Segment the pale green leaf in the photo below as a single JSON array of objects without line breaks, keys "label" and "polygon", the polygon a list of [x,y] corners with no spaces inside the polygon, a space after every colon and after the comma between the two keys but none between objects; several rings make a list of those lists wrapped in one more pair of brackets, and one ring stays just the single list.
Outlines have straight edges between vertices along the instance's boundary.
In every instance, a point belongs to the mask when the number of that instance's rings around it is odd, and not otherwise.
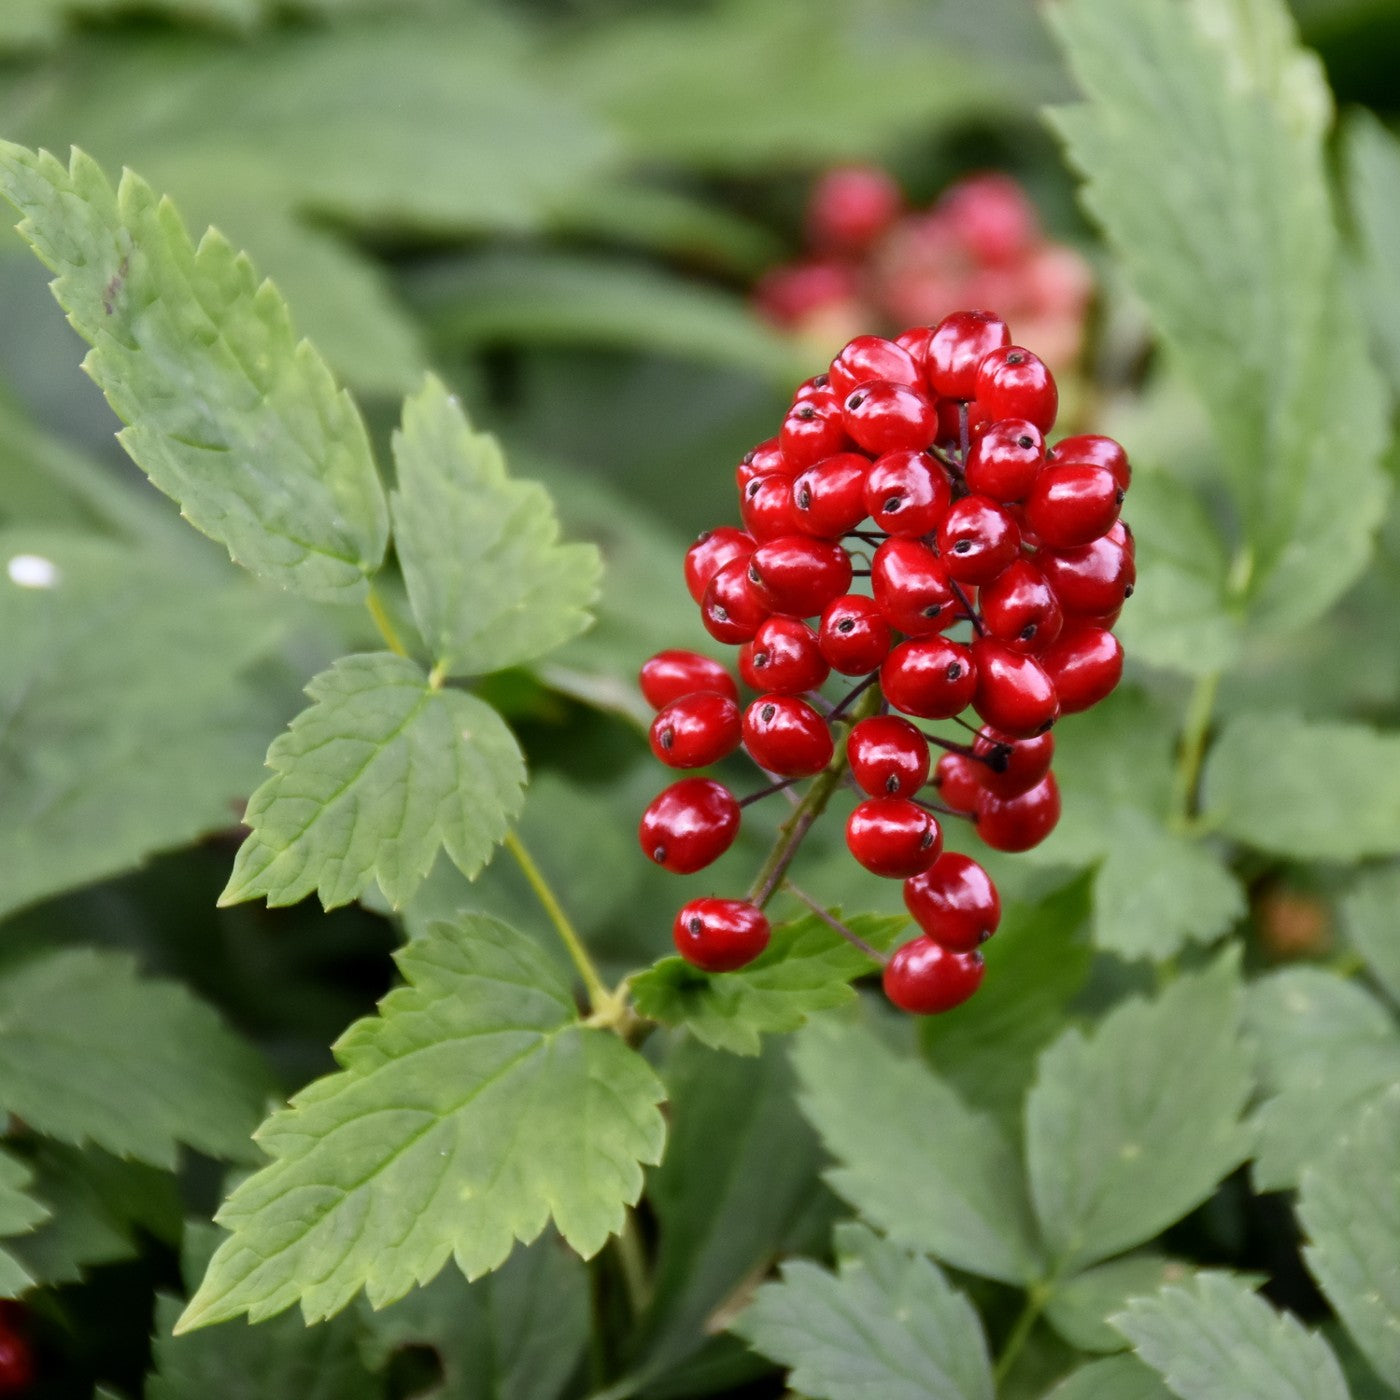
[{"label": "pale green leaf", "polygon": [[1238,1032],[1243,1000],[1236,958],[1224,955],[1207,972],[1179,977],[1152,1003],[1133,998],[1111,1011],[1087,1037],[1071,1028],[1041,1056],[1036,1082],[1026,1103],[1026,1151],[1032,1195],[1049,1255],[1060,1268],[1082,1267],[1149,1240],[1201,1203],[1247,1155],[1250,1141],[1239,1119],[1251,1086]]},{"label": "pale green leaf", "polygon": [[1400,850],[1400,735],[1379,732],[1359,723],[1312,723],[1289,713],[1253,712],[1234,716],[1224,728],[1206,760],[1203,803],[1209,819],[1222,833],[1262,850],[1307,861],[1330,860],[1349,862],[1370,855],[1388,855]]},{"label": "pale green leaf", "polygon": [[420,631],[435,661],[449,674],[487,673],[535,660],[585,629],[590,619],[586,608],[598,596],[599,554],[592,544],[561,544],[557,517],[547,492],[537,483],[509,479],[499,446],[492,437],[473,432],[459,403],[435,377],[422,390],[405,404],[402,426],[393,439],[398,483],[392,502],[396,548]]},{"label": "pale green leaf", "polygon": [[1360,299],[1368,314],[1373,340],[1389,375],[1393,392],[1400,392],[1400,250],[1392,233],[1400,216],[1400,144],[1372,113],[1359,109],[1349,115],[1344,126],[1342,146],[1347,194],[1353,225]]},{"label": "pale green leaf", "polygon": [[92,1143],[117,1155],[173,1167],[180,1142],[215,1156],[246,1160],[252,1151],[249,1141],[272,1087],[259,1057],[223,1025],[217,1014],[177,982],[139,977],[134,959],[122,953],[76,948],[47,953],[0,974],[0,1105],[41,1133],[74,1144]]},{"label": "pale green leaf", "polygon": [[1334,1354],[1321,1337],[1304,1329],[1292,1315],[1278,1313],[1245,1285],[1222,1274],[1202,1273],[1189,1286],[1165,1288],[1154,1297],[1135,1300],[1114,1321],[1143,1359],[1162,1375],[1173,1392],[1183,1400],[1346,1400],[1350,1394]]},{"label": "pale green leaf", "polygon": [[[22,1235],[32,1230],[49,1216],[49,1210],[27,1193],[31,1178],[31,1170],[6,1152],[0,1151],[0,1240]],[[12,1298],[25,1291],[34,1281],[26,1266],[6,1247],[0,1246],[0,1298]]]},{"label": "pale green leaf", "polygon": [[227,545],[232,558],[274,582],[322,599],[355,599],[382,558],[388,534],[387,507],[358,411],[308,343],[297,341],[282,297],[213,230],[194,246],[174,208],[128,171],[115,192],[96,165],[78,151],[67,169],[51,156],[6,143],[0,147],[0,192],[25,216],[20,229],[42,261],[57,274],[53,290],[75,328],[93,347],[84,364],[127,427],[119,436],[127,451],[198,529]]},{"label": "pale green leaf", "polygon": [[781,1282],[764,1284],[735,1326],[755,1349],[790,1369],[791,1388],[817,1400],[863,1400],[878,1395],[883,1400],[992,1400],[994,1388],[989,1357],[977,1314],[966,1298],[951,1287],[935,1263],[881,1240],[860,1224],[846,1224],[837,1231],[838,1272],[833,1274],[804,1259],[783,1264]]},{"label": "pale green leaf", "polygon": [[1309,1268],[1377,1374],[1393,1388],[1400,1391],[1400,1086],[1399,1082],[1359,1116],[1329,1152],[1302,1172],[1297,1214],[1310,1242],[1302,1251]]},{"label": "pale green leaf", "polygon": [[252,831],[240,849],[222,904],[263,896],[273,905],[292,904],[316,890],[327,909],[355,900],[375,881],[396,907],[418,888],[442,847],[466,876],[476,875],[520,808],[525,775],[519,747],[498,714],[478,698],[457,690],[433,687],[415,662],[386,652],[343,658],[306,687],[313,702],[270,747],[267,762],[275,773],[251,796],[245,818]]},{"label": "pale green leaf", "polygon": [[[709,974],[678,957],[667,957],[631,979],[631,994],[639,1013],[668,1025],[682,1025],[709,1046],[743,1055],[758,1054],[762,1035],[797,1030],[815,1012],[852,1001],[851,980],[875,970],[874,962],[813,913],[775,927],[765,952],[737,972]],[[891,947],[909,922],[902,917],[860,916],[847,922],[851,931],[881,950]]]},{"label": "pale green leaf", "polygon": [[967,1272],[1012,1283],[1024,1283],[1038,1277],[1043,1262],[1017,1152],[992,1119],[971,1109],[923,1063],[895,1055],[867,1030],[819,1022],[807,1029],[794,1045],[794,1059],[802,1085],[801,1106],[837,1163],[827,1177],[834,1189],[860,1211],[862,1217],[900,1243],[923,1251]]},{"label": "pale green leaf", "polygon": [[1295,1185],[1303,1167],[1323,1156],[1363,1107],[1400,1081],[1400,1031],[1386,1008],[1361,987],[1315,968],[1296,968],[1274,972],[1252,982],[1246,994],[1245,1022],[1253,1048],[1262,1100],[1254,1118],[1258,1144],[1253,1172],[1257,1189],[1272,1190]]},{"label": "pale green leaf", "polygon": [[1099,1264],[1054,1286],[1044,1313],[1059,1334],[1079,1350],[1104,1353],[1121,1351],[1128,1345],[1122,1334],[1107,1321],[1132,1298],[1156,1293],[1163,1285],[1186,1282],[1194,1273],[1193,1265],[1156,1253],[1144,1251]]},{"label": "pale green leaf", "polygon": [[610,1032],[581,1025],[568,986],[530,939],[491,919],[466,915],[456,927],[443,924],[396,955],[408,985],[389,994],[377,1015],[352,1025],[335,1048],[342,1070],[311,1085],[259,1129],[258,1138],[274,1160],[236,1189],[216,1217],[230,1231],[180,1324],[186,1330],[246,1313],[256,1322],[299,1302],[308,1322],[339,1312],[361,1288],[378,1308],[434,1277],[451,1256],[469,1280],[500,1266],[517,1240],[529,1244],[552,1219],[571,1247],[586,1257],[598,1252],[642,1190],[641,1164],[659,1161],[665,1127],[656,1106],[663,1088],[646,1062]]},{"label": "pale green leaf", "polygon": [[1391,866],[1364,873],[1348,893],[1341,905],[1342,922],[1348,939],[1364,958],[1368,969],[1396,1006],[1400,1006],[1400,866]]},{"label": "pale green leaf", "polygon": [[1172,1394],[1154,1371],[1136,1358],[1127,1355],[1109,1357],[1094,1361],[1073,1372],[1046,1394],[1043,1400],[1172,1400]]}]

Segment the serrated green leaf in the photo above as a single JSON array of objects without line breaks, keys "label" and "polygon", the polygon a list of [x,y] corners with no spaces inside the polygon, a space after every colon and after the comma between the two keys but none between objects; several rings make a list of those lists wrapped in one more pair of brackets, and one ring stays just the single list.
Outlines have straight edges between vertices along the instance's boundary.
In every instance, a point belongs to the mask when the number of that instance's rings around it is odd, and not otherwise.
[{"label": "serrated green leaf", "polygon": [[1133,1298],[1157,1293],[1162,1286],[1185,1282],[1194,1274],[1194,1266],[1158,1253],[1146,1252],[1118,1258],[1095,1266],[1056,1285],[1046,1304],[1045,1316],[1063,1338],[1081,1351],[1113,1353],[1125,1349],[1129,1343],[1107,1320]]},{"label": "serrated green leaf", "polygon": [[1114,1356],[1092,1362],[1073,1372],[1046,1394],[1043,1400],[1172,1400],[1172,1393],[1153,1370],[1133,1356]]},{"label": "serrated green leaf", "polygon": [[1144,1360],[1160,1373],[1180,1400],[1278,1400],[1349,1400],[1349,1392],[1335,1357],[1321,1336],[1306,1331],[1293,1316],[1279,1313],[1246,1286],[1223,1274],[1201,1273],[1186,1287],[1167,1287],[1154,1297],[1135,1300],[1113,1320]]},{"label": "serrated green leaf", "polygon": [[1043,1261],[1018,1155],[992,1119],[971,1109],[922,1063],[897,1056],[865,1029],[818,1022],[794,1042],[794,1060],[802,1086],[801,1108],[838,1164],[827,1175],[833,1188],[894,1241],[928,1253],[967,1272],[1012,1283],[1026,1283],[1038,1277]]},{"label": "serrated green leaf", "polygon": [[965,1297],[952,1289],[935,1263],[882,1240],[861,1225],[847,1223],[837,1231],[838,1271],[835,1275],[803,1259],[782,1266],[782,1282],[764,1284],[734,1327],[755,1349],[790,1369],[789,1385],[816,1400],[861,1400],[877,1394],[883,1400],[992,1400],[994,1388],[989,1357],[977,1314]]},{"label": "serrated green leaf", "polygon": [[1392,1389],[1400,1390],[1400,1086],[1399,1082],[1362,1113],[1330,1151],[1302,1173],[1297,1211],[1310,1243],[1302,1250],[1307,1264],[1374,1370]]},{"label": "serrated green leaf", "polygon": [[586,1257],[598,1252],[641,1192],[641,1165],[659,1161],[665,1126],[656,1108],[664,1089],[647,1063],[612,1034],[580,1024],[569,987],[530,939],[493,919],[465,915],[456,927],[444,924],[399,951],[397,961],[409,985],[389,994],[377,1015],[352,1025],[335,1048],[342,1070],[311,1085],[261,1127],[257,1138],[274,1159],[235,1191],[216,1217],[230,1231],[179,1325],[185,1331],[247,1312],[254,1322],[299,1302],[308,1322],[333,1315],[363,1287],[372,1305],[381,1307],[435,1276],[451,1256],[470,1280],[500,1266],[515,1243],[536,1239],[552,1219],[571,1247]]},{"label": "serrated green leaf", "polygon": [[1323,151],[1331,110],[1325,79],[1317,59],[1300,48],[1281,0],[1199,0],[1193,7],[1166,0],[1064,0],[1052,10],[1052,24],[1088,102],[1053,114],[1073,162],[1086,175],[1085,203],[1106,231],[1166,345],[1210,412],[1225,478],[1233,491],[1251,552],[1252,569],[1245,585],[1257,624],[1292,629],[1323,612],[1364,568],[1389,489],[1377,463],[1385,441],[1385,398],[1345,289]]},{"label": "serrated green leaf", "polygon": [[546,490],[536,483],[510,479],[495,439],[473,432],[459,403],[435,377],[405,404],[402,428],[393,437],[399,485],[392,498],[396,549],[420,631],[437,664],[450,674],[488,673],[538,659],[587,628],[588,606],[597,596],[601,561],[592,544],[560,544],[558,520]]},{"label": "serrated green leaf", "polygon": [[1400,391],[1400,260],[1391,231],[1400,215],[1400,144],[1372,113],[1359,109],[1348,115],[1343,128],[1342,148],[1346,193],[1351,215],[1361,304],[1368,315],[1373,340],[1390,377],[1392,392]]},{"label": "serrated green leaf", "polygon": [[76,1145],[87,1143],[159,1166],[174,1166],[179,1142],[231,1160],[247,1160],[251,1152],[249,1139],[272,1088],[270,1078],[257,1055],[225,1027],[215,1012],[177,983],[140,977],[134,959],[122,953],[76,948],[47,953],[0,975],[0,1106],[42,1133]]},{"label": "serrated green leaf", "polygon": [[1149,1240],[1208,1197],[1219,1181],[1246,1158],[1250,1141],[1239,1119],[1250,1090],[1250,1079],[1238,1037],[1243,999],[1236,958],[1224,955],[1206,972],[1179,978],[1152,1003],[1133,998],[1111,1011],[1087,1037],[1071,1028],[1040,1057],[1036,1082],[1026,1102],[1026,1153],[1032,1195],[1049,1255],[1061,1269],[1082,1267]]},{"label": "serrated green leaf", "polygon": [[0,191],[24,216],[20,229],[42,261],[58,275],[52,289],[76,330],[94,346],[84,365],[127,426],[119,436],[128,453],[198,529],[225,544],[232,558],[278,584],[320,599],[356,599],[382,558],[388,535],[387,507],[358,411],[308,343],[296,341],[286,306],[270,283],[259,284],[250,264],[213,230],[195,248],[174,208],[128,171],[115,192],[93,161],[76,151],[68,169],[49,155],[6,143],[0,147]]},{"label": "serrated green leaf", "polygon": [[[633,1001],[639,1013],[668,1025],[684,1026],[707,1045],[741,1055],[757,1055],[763,1034],[796,1031],[813,1013],[852,1001],[851,980],[875,969],[872,961],[813,913],[798,919],[775,927],[765,953],[743,968],[724,974],[709,974],[678,957],[668,957],[630,980]],[[908,923],[904,917],[861,916],[847,922],[850,930],[881,950],[891,947]]]},{"label": "serrated green leaf", "polygon": [[1368,969],[1396,1006],[1400,1006],[1400,865],[1363,873],[1342,902],[1341,915],[1347,938],[1365,960]]},{"label": "serrated green leaf", "polygon": [[1212,824],[1225,834],[1261,850],[1309,861],[1330,860],[1349,862],[1370,855],[1388,855],[1400,850],[1400,736],[1353,723],[1313,723],[1288,713],[1255,712],[1234,716],[1225,726],[1206,760],[1203,805]]},{"label": "serrated green leaf", "polygon": [[1159,821],[1136,810],[1120,808],[1111,824],[1115,838],[1097,872],[1094,885],[1094,942],[1098,947],[1127,959],[1145,958],[1160,962],[1175,956],[1187,942],[1208,943],[1222,936],[1246,911],[1244,893],[1238,881],[1215,852],[1199,842],[1167,831]]},{"label": "serrated green leaf", "polygon": [[1361,987],[1315,968],[1294,968],[1271,973],[1252,982],[1246,993],[1245,1022],[1254,1055],[1262,1100],[1253,1120],[1258,1140],[1253,1175],[1257,1189],[1267,1191],[1295,1185],[1303,1167],[1324,1155],[1364,1106],[1400,1080],[1400,1031],[1386,1008]]},{"label": "serrated green leaf", "polygon": [[[0,1239],[22,1235],[48,1218],[49,1210],[27,1193],[32,1178],[29,1168],[4,1151],[0,1151]],[[8,1248],[0,1248],[0,1298],[12,1298],[29,1288],[34,1281],[27,1269]]]},{"label": "serrated green leaf", "polygon": [[521,754],[513,736],[495,711],[476,697],[452,689],[434,688],[416,662],[386,652],[343,658],[306,687],[313,702],[270,747],[266,761],[275,773],[250,797],[245,818],[252,831],[240,849],[222,905],[265,895],[272,905],[292,904],[316,890],[327,909],[352,901],[375,881],[396,907],[416,891],[442,847],[468,878],[477,873],[520,810],[525,775]]}]

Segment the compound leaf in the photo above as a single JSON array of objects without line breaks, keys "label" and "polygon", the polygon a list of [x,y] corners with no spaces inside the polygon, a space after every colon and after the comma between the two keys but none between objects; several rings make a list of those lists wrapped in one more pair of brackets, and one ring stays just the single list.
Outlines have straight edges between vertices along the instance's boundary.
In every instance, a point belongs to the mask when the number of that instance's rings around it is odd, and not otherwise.
[{"label": "compound leaf", "polygon": [[1099,1359],[1077,1369],[1045,1395],[1044,1400],[1172,1400],[1172,1394],[1153,1370],[1133,1356],[1121,1355]]},{"label": "compound leaf", "polygon": [[[21,1235],[32,1230],[49,1216],[49,1210],[27,1193],[32,1175],[27,1167],[6,1152],[0,1152],[0,1239]],[[7,1248],[0,1248],[0,1298],[11,1298],[26,1290],[34,1281],[24,1265]]]}]

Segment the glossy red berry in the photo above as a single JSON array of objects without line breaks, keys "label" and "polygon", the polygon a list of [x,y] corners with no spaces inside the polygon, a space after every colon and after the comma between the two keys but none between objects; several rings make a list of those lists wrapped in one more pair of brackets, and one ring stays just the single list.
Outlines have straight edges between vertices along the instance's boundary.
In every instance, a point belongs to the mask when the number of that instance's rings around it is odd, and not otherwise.
[{"label": "glossy red berry", "polygon": [[994,728],[1013,738],[1031,737],[1049,728],[1059,714],[1058,698],[1053,684],[1043,669],[1033,658],[1021,654],[991,638],[978,638],[971,648],[977,671],[976,693],[972,703],[980,717]]},{"label": "glossy red berry", "polygon": [[694,651],[679,649],[661,651],[644,663],[639,675],[639,682],[644,698],[653,709],[659,710],[681,697],[703,691],[712,691],[738,701],[738,688],[732,676],[719,662]]},{"label": "glossy red berry", "polygon": [[1136,579],[1133,552],[1126,533],[1119,535],[1117,525],[1107,535],[1086,545],[1063,551],[1044,549],[1037,554],[1037,562],[1066,613],[1086,617],[1100,617],[1121,608]]},{"label": "glossy red berry", "polygon": [[883,986],[887,997],[898,1008],[914,1014],[936,1014],[950,1010],[965,1002],[976,992],[984,973],[984,963],[980,952],[952,952],[925,936],[920,936],[895,951],[883,972]]},{"label": "glossy red berry", "polygon": [[982,792],[982,778],[986,770],[978,761],[959,752],[946,752],[940,758],[934,770],[932,781],[942,803],[956,812],[968,814],[972,813]]},{"label": "glossy red berry", "polygon": [[976,397],[976,373],[981,360],[991,351],[1010,344],[1010,333],[1005,323],[992,313],[984,311],[961,311],[946,316],[934,330],[929,340],[925,356],[926,375],[929,386],[936,395],[958,400],[970,400]]},{"label": "glossy red berry", "polygon": [[856,527],[867,515],[865,496],[866,477],[871,464],[868,458],[858,453],[838,453],[807,468],[791,482],[793,517],[800,531],[822,538],[837,539]]},{"label": "glossy red berry", "polygon": [[879,528],[895,536],[921,537],[937,531],[952,502],[951,487],[944,472],[926,452],[903,451],[884,454],[870,465],[864,481],[864,509]]},{"label": "glossy red berry", "polygon": [[928,869],[942,852],[942,833],[932,813],[902,797],[872,797],[858,804],[849,817],[847,825],[847,846],[857,862],[872,873],[888,878],[905,879]]},{"label": "glossy red berry", "polygon": [[749,553],[761,542],[801,533],[802,529],[793,501],[792,478],[777,473],[752,478],[740,493],[740,515],[751,542]]},{"label": "glossy red berry", "polygon": [[759,625],[770,615],[771,610],[760,597],[748,578],[749,559],[739,558],[726,563],[712,578],[706,590],[701,609],[702,624],[714,639],[727,644],[740,644],[749,640],[755,635]]},{"label": "glossy red berry", "polygon": [[875,456],[895,451],[924,449],[934,441],[937,429],[937,413],[932,403],[922,392],[906,384],[873,381],[857,388],[843,400],[843,422],[850,437],[866,451]]},{"label": "glossy red berry", "polygon": [[893,644],[893,629],[872,597],[848,594],[833,600],[822,613],[818,633],[818,642],[823,655],[833,669],[844,675],[866,675],[881,665]]},{"label": "glossy red berry", "polygon": [[991,878],[981,865],[965,855],[955,852],[944,852],[928,870],[906,881],[904,888],[905,906],[926,935],[949,951],[968,952],[974,950],[994,934],[999,924],[1001,913],[999,894]]},{"label": "glossy red berry", "polygon": [[1005,346],[992,351],[983,358],[977,367],[974,396],[982,414],[992,421],[1010,418],[1027,419],[1045,433],[1052,428],[1058,408],[1058,393],[1053,376],[1042,360],[1030,351],[1018,346]]},{"label": "glossy red berry", "polygon": [[938,547],[949,577],[961,583],[983,584],[990,581],[1004,570],[1019,556],[1021,536],[1015,520],[1005,507],[986,497],[967,495],[951,505],[938,531]]},{"label": "glossy red berry", "polygon": [[1047,458],[1042,431],[1025,419],[1010,419],[991,423],[971,444],[965,468],[966,481],[970,491],[1001,503],[1022,501],[1031,490]]},{"label": "glossy red berry", "polygon": [[776,474],[792,476],[795,471],[783,456],[779,438],[775,436],[759,444],[744,455],[740,466],[750,468],[752,475]]},{"label": "glossy red berry", "polygon": [[1121,678],[1123,667],[1123,654],[1121,645],[1111,632],[1092,623],[1075,621],[1068,626],[1059,640],[1039,659],[1055,685],[1062,713],[1076,713],[1090,708],[1111,693]]},{"label": "glossy red berry", "polygon": [[821,614],[830,601],[848,591],[852,576],[850,556],[839,543],[806,536],[789,536],[761,543],[747,562],[747,578],[757,597],[769,612],[800,618]]},{"label": "glossy red berry", "polygon": [[850,443],[841,399],[826,389],[794,404],[785,417],[779,435],[783,457],[798,472],[821,459],[847,449]]},{"label": "glossy red berry", "polygon": [[1109,437],[1095,434],[1082,434],[1065,438],[1055,445],[1052,458],[1057,464],[1074,463],[1088,463],[1109,468],[1121,488],[1126,492],[1131,482],[1131,468],[1125,451],[1117,441]]},{"label": "glossy red berry", "polygon": [[1051,732],[1027,738],[1013,738],[989,726],[983,726],[973,744],[982,787],[996,796],[1004,798],[1018,796],[1040,783],[1050,771],[1054,753],[1054,738]]},{"label": "glossy red berry", "polygon": [[829,374],[830,385],[838,396],[845,397],[861,385],[878,380],[910,385],[921,385],[922,372],[910,354],[895,342],[873,335],[862,335],[851,340],[831,363]]},{"label": "glossy red berry", "polygon": [[702,533],[686,553],[684,564],[686,586],[693,600],[698,604],[703,603],[706,589],[713,576],[726,564],[737,559],[746,559],[756,546],[755,539],[743,531],[731,526],[722,526]]},{"label": "glossy red berry", "polygon": [[738,832],[740,821],[740,808],[732,793],[720,783],[707,778],[685,778],[663,790],[643,813],[639,826],[639,842],[647,857],[672,873],[687,874],[700,870],[714,861],[728,849]]},{"label": "glossy red berry", "polygon": [[650,727],[649,740],[653,754],[664,764],[679,769],[699,768],[718,761],[734,751],[740,743],[740,716],[737,703],[729,696],[713,692],[699,692],[676,699],[659,712]]},{"label": "glossy red berry", "polygon": [[847,253],[862,252],[892,225],[903,210],[903,198],[897,182],[886,172],[872,165],[838,167],[824,174],[812,189],[807,214],[808,233],[814,246]]},{"label": "glossy red berry", "polygon": [[1060,797],[1054,774],[1050,773],[1035,787],[1017,797],[1004,799],[985,791],[978,803],[976,829],[982,840],[994,849],[1006,852],[1018,852],[1030,849],[1044,840],[1057,824],[1061,809]]},{"label": "glossy red berry", "polygon": [[851,728],[847,742],[847,757],[853,779],[864,792],[873,797],[912,797],[928,782],[930,767],[930,749],[924,734],[908,721],[893,715],[876,715],[861,720]]},{"label": "glossy red berry", "polygon": [[987,634],[1014,650],[1031,656],[1041,653],[1057,639],[1063,624],[1063,611],[1056,596],[1037,567],[1027,559],[1018,559],[982,589],[979,595],[979,606]]},{"label": "glossy red berry", "polygon": [[753,961],[767,946],[771,932],[769,922],[760,909],[745,901],[709,897],[692,900],[678,912],[673,923],[673,940],[678,951],[685,960],[706,971],[717,973],[732,971]]},{"label": "glossy red berry", "polygon": [[745,683],[757,691],[796,694],[820,687],[828,677],[830,668],[820,649],[816,632],[802,620],[786,617],[771,617],[761,625],[753,640],[746,644],[740,654],[739,669]]},{"label": "glossy red berry", "polygon": [[961,615],[962,607],[952,588],[944,562],[931,548],[916,540],[897,537],[884,541],[875,552],[871,568],[871,581],[874,598],[882,613],[893,627],[910,636],[928,636],[939,632],[953,623]]},{"label": "glossy red berry", "polygon": [[977,688],[977,669],[972,652],[968,647],[941,636],[904,641],[892,650],[881,667],[881,688],[890,704],[904,713],[928,719],[950,718],[962,712],[971,702]]},{"label": "glossy red berry", "polygon": [[1087,544],[1107,533],[1118,517],[1125,493],[1108,467],[1085,463],[1055,462],[1041,472],[1026,500],[1026,517],[1031,527],[1043,544],[1058,549],[1071,548]]},{"label": "glossy red berry", "polygon": [[759,697],[746,708],[742,721],[743,744],[751,758],[762,768],[781,777],[804,777],[820,772],[831,761],[834,751],[832,735],[825,719],[807,702],[790,695],[769,694]]}]

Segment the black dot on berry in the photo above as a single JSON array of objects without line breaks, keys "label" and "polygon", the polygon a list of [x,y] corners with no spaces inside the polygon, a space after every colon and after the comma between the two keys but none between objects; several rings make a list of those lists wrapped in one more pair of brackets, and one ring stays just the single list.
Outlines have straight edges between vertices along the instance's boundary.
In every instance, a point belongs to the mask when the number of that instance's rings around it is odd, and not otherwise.
[{"label": "black dot on berry", "polygon": [[934,842],[934,832],[931,825],[925,831],[920,842],[920,848],[925,850],[931,847]]},{"label": "black dot on berry", "polygon": [[816,387],[826,387],[829,383],[829,374],[825,373],[821,373],[813,378],[812,384]]},{"label": "black dot on berry", "polygon": [[843,634],[849,634],[853,629],[855,624],[853,619],[848,617],[840,620],[836,625],[835,630]]},{"label": "black dot on berry", "polygon": [[999,744],[984,758],[987,764],[995,773],[1004,773],[1008,769],[1012,751],[1009,745]]},{"label": "black dot on berry", "polygon": [[1033,623],[1024,627],[1018,635],[1019,639],[1023,642],[1028,642],[1032,640],[1036,634],[1037,630],[1037,625]]},{"label": "black dot on berry", "polygon": [[752,660],[752,664],[755,669],[760,669],[767,666],[770,660],[770,654],[765,651],[761,651],[754,654]]},{"label": "black dot on berry", "polygon": [[816,411],[811,405],[803,405],[797,412],[797,417],[804,421],[810,421],[816,417]]},{"label": "black dot on berry", "polygon": [[[747,496],[751,499],[756,496],[757,492],[760,488],[762,478],[756,478],[747,485]],[[702,540],[707,537],[702,536]]]},{"label": "black dot on berry", "polygon": [[652,857],[655,863],[664,864],[666,857],[666,847],[663,845],[657,845],[652,852]]},{"label": "black dot on berry", "polygon": [[754,458],[754,453],[752,449],[743,455],[741,462],[744,465],[752,465]]},{"label": "black dot on berry", "polygon": [[895,513],[901,509],[903,504],[903,497],[899,495],[895,495],[886,499],[882,507],[882,512],[886,514],[891,514]]},{"label": "black dot on berry", "polygon": [[700,935],[703,930],[703,922],[701,918],[693,915],[687,922],[687,929],[691,934],[696,936]]},{"label": "black dot on berry", "polygon": [[714,532],[708,529],[701,532],[697,537],[695,542],[697,545],[706,543],[712,536]]},{"label": "black dot on berry", "polygon": [[761,720],[766,723],[771,721],[774,717],[776,713],[776,706],[769,704],[762,707],[760,714]]},{"label": "black dot on berry", "polygon": [[1017,440],[1017,445],[1023,449],[1032,449],[1034,446],[1034,440],[1028,435],[1021,435]]},{"label": "black dot on berry", "polygon": [[796,503],[799,509],[806,510],[810,508],[812,499],[809,487],[804,484],[800,489],[798,493]]},{"label": "black dot on berry", "polygon": [[1005,363],[1011,365],[1019,365],[1025,362],[1025,355],[1019,352],[1012,352],[1006,356]]},{"label": "black dot on berry", "polygon": [[853,411],[859,408],[864,401],[865,397],[863,393],[858,392],[851,395],[847,400],[845,406],[847,409]]},{"label": "black dot on berry", "polygon": [[892,774],[885,781],[886,792],[893,796],[898,794],[900,786],[900,781],[898,775]]},{"label": "black dot on berry", "polygon": [[1054,723],[1053,719],[1044,723],[1041,727],[1037,729],[1032,737],[1037,737],[1050,731]]},{"label": "black dot on berry", "polygon": [[753,583],[758,585],[761,581],[761,576],[753,563],[750,563],[747,569],[747,577]]},{"label": "black dot on berry", "polygon": [[662,731],[659,736],[659,741],[662,748],[669,751],[673,747],[674,741],[674,730],[668,727]]},{"label": "black dot on berry", "polygon": [[955,661],[948,665],[945,672],[946,678],[950,681],[954,681],[959,680],[963,673],[963,669],[960,663]]},{"label": "black dot on berry", "polygon": [[964,555],[970,552],[973,548],[973,541],[964,539],[958,541],[953,548],[953,552]]},{"label": "black dot on berry", "polygon": [[1126,493],[1121,487],[1115,493],[1115,503],[1121,505],[1125,499]]},{"label": "black dot on berry", "polygon": [[717,621],[723,622],[728,621],[729,615],[726,609],[720,605],[713,605],[712,610],[712,614]]},{"label": "black dot on berry", "polygon": [[1134,586],[1130,584],[1124,590],[1124,598],[1125,600],[1131,597],[1135,591]]},{"label": "black dot on berry", "polygon": [[935,603],[928,606],[922,610],[922,615],[927,618],[932,619],[937,618],[940,614],[942,610],[941,606]]}]

